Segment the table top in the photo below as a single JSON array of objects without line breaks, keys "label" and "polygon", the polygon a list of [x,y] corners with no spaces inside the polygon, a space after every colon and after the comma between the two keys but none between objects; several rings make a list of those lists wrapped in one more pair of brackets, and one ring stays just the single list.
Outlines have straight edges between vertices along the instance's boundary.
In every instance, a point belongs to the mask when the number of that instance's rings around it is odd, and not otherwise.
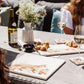
[{"label": "table top", "polygon": [[[78,53],[74,54],[71,54],[63,55],[51,56],[56,58],[57,58],[57,57],[65,60],[67,62],[59,69],[47,80],[43,80],[31,77],[25,76],[20,75],[12,73],[9,73],[9,77],[13,79],[13,80],[22,81],[21,83],[24,84],[25,81],[27,84],[32,82],[34,84],[84,84],[84,65],[78,66],[77,66],[70,61],[69,58],[78,56]],[[7,42],[8,42],[8,32],[7,27],[1,26],[0,27],[0,47],[1,47],[8,50],[8,52],[6,56],[5,55],[6,63],[8,63],[12,61],[18,57],[24,54],[25,53],[27,52],[17,51],[19,50],[15,49],[10,47]],[[60,39],[58,38],[65,39],[63,38],[67,39],[71,39],[69,40],[73,39],[73,35],[64,35],[66,34],[61,35],[56,33],[45,32],[41,31],[34,31],[34,38],[39,38],[43,41],[49,41],[51,45],[52,44],[55,44],[55,40],[54,42],[55,39]],[[18,38],[21,39],[21,29],[18,29]],[[84,53],[81,53],[80,56],[84,56]],[[31,55],[33,54],[35,53],[31,53]]]}]

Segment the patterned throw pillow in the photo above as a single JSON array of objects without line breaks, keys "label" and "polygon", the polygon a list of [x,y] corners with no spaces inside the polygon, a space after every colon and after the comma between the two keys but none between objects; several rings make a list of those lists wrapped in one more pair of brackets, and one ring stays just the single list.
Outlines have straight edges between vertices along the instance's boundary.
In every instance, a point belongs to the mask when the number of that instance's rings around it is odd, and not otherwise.
[{"label": "patterned throw pillow", "polygon": [[[51,25],[51,30],[49,31],[57,33],[61,33],[61,30],[60,29],[57,24],[60,20],[60,11],[55,9],[53,9],[53,13]],[[63,31],[62,31],[63,34],[65,32]]]},{"label": "patterned throw pillow", "polygon": [[47,6],[40,6],[40,9],[38,9],[38,17],[39,15],[38,19],[32,22],[32,26],[34,30],[41,30],[42,32],[43,28],[44,18],[46,14],[46,10],[45,7]]}]

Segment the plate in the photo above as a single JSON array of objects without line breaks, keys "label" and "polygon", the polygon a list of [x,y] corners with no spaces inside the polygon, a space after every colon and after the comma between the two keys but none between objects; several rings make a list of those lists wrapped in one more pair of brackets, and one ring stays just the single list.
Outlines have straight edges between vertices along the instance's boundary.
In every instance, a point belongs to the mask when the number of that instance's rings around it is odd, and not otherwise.
[{"label": "plate", "polygon": [[[43,51],[39,50],[37,51],[41,54],[39,55],[48,56],[56,55],[63,54],[67,54],[78,53],[79,52],[79,48],[75,48],[67,46],[64,44],[61,44],[57,45],[50,45],[48,49],[46,50],[48,51]],[[84,52],[84,48],[82,48],[81,47],[80,52]]]},{"label": "plate", "polygon": [[66,40],[58,39],[60,40],[55,40],[56,44],[65,44],[66,42]]},{"label": "plate", "polygon": [[70,58],[70,61],[77,65],[84,65],[84,57],[72,57],[74,58]]},{"label": "plate", "polygon": [[9,67],[10,72],[11,72],[23,75],[34,77],[46,80],[57,70],[65,63],[65,60],[57,58],[49,57],[47,57],[36,55],[25,53],[27,54],[24,54],[21,56],[15,59],[11,64],[10,69]]}]

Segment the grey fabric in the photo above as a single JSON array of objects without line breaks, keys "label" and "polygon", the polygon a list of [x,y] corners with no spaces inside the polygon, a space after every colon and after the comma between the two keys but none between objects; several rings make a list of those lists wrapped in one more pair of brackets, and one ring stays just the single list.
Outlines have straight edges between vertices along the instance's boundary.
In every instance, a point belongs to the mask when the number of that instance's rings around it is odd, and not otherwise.
[{"label": "grey fabric", "polygon": [[5,7],[1,8],[2,12],[0,13],[1,19],[1,25],[4,26],[8,26],[9,19],[10,15],[10,7]]},{"label": "grey fabric", "polygon": [[60,8],[66,3],[54,3],[43,1],[38,1],[37,4],[42,6],[45,5],[47,6],[46,9],[47,14],[44,20],[43,31],[50,31],[51,25],[52,16],[53,12],[53,9],[57,9],[60,10]]},{"label": "grey fabric", "polygon": [[61,3],[66,2],[66,3],[70,1],[71,0],[35,0],[36,4],[38,1],[44,1],[57,3]]},{"label": "grey fabric", "polygon": [[[14,4],[17,4],[18,5],[21,0],[4,0],[4,4],[1,6],[9,6],[14,7]],[[31,0],[33,1],[35,0]]]},{"label": "grey fabric", "polygon": [[13,7],[15,5],[13,4],[18,4],[20,0],[4,0],[4,4],[1,6],[9,6]]},{"label": "grey fabric", "polygon": [[47,9],[53,9],[54,8],[59,9],[66,3],[56,3],[43,1],[40,1],[36,3],[43,6],[44,5],[48,6],[47,7]]}]

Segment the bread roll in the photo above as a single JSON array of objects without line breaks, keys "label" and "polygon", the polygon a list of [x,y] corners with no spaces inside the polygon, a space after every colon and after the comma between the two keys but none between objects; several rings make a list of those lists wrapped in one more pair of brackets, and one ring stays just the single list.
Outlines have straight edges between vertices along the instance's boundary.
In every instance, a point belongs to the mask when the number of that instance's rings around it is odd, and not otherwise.
[{"label": "bread roll", "polygon": [[38,45],[34,48],[36,48],[36,50],[40,50],[41,46],[42,45]]},{"label": "bread roll", "polygon": [[40,50],[42,51],[46,51],[47,49],[45,46],[41,46]]}]

